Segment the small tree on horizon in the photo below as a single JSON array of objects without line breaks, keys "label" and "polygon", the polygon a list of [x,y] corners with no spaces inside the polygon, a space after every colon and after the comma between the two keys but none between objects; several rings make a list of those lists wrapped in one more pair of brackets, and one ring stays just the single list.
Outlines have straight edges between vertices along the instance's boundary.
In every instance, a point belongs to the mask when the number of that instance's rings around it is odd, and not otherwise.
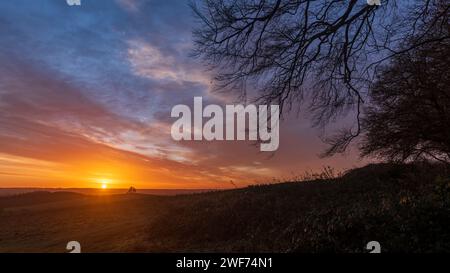
[{"label": "small tree on horizon", "polygon": [[128,194],[132,193],[136,193],[137,191],[135,187],[131,186],[128,190],[127,194],[128,192]]}]

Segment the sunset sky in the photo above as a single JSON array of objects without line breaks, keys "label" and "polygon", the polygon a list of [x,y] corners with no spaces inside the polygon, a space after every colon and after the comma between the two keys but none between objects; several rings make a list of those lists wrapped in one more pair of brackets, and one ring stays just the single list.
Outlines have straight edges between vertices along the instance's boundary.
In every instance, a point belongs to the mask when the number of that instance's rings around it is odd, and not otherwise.
[{"label": "sunset sky", "polygon": [[81,0],[82,6],[68,6],[65,0],[16,0],[2,1],[0,11],[0,187],[99,187],[106,182],[110,188],[135,186],[139,188],[226,188],[270,181],[274,178],[290,177],[306,170],[317,170],[329,164],[339,170],[362,165],[354,150],[346,155],[323,159],[318,156],[325,147],[319,137],[321,131],[312,128],[309,121],[303,114],[286,116],[281,124],[279,149],[275,154],[265,153],[247,141],[209,142],[204,141],[178,142],[172,140],[169,129],[174,121],[170,116],[171,107],[178,104],[192,104],[194,96],[203,96],[204,104],[235,102],[233,96],[212,92],[211,75],[200,61],[189,56],[192,45],[192,31],[195,21],[186,1],[148,0]]}]

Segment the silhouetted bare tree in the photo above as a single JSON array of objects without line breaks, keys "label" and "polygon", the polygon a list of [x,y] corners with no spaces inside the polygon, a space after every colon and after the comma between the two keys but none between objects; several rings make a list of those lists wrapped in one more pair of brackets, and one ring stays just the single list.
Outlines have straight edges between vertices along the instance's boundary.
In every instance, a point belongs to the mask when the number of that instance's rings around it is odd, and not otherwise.
[{"label": "silhouetted bare tree", "polygon": [[[372,106],[368,108],[362,123],[363,139],[361,143],[361,149],[364,155],[376,155],[393,160],[399,161],[414,160],[420,158],[432,158],[450,164],[450,51],[450,43],[449,40],[431,44],[423,45],[394,58],[389,66],[385,67],[371,90]],[[449,31],[450,27],[448,23],[445,30]]]},{"label": "silhouetted bare tree", "polygon": [[[199,26],[194,32],[196,46],[195,54],[203,58],[217,73],[216,82],[218,88],[227,91],[240,91],[243,98],[247,96],[247,86],[250,85],[258,91],[257,102],[278,103],[282,109],[290,110],[308,98],[309,108],[314,115],[314,125],[324,125],[334,118],[351,110],[356,113],[355,124],[330,140],[332,145],[327,154],[331,154],[344,151],[348,145],[361,131],[361,110],[370,84],[375,79],[380,67],[396,55],[404,54],[422,45],[449,39],[448,33],[443,36],[416,35],[419,30],[424,33],[448,20],[449,7],[446,0],[401,1],[397,0],[383,0],[381,6],[368,5],[366,1],[348,0],[200,0],[192,4],[194,12],[200,20]],[[416,38],[409,48],[398,49],[401,41],[410,40],[412,36]]]}]

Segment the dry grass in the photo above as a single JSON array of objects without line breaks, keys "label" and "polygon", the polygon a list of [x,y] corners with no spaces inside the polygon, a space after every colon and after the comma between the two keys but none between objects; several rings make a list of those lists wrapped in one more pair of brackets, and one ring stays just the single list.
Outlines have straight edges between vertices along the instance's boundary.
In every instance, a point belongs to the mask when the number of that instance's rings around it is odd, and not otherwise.
[{"label": "dry grass", "polygon": [[0,252],[64,252],[67,241],[77,240],[81,243],[83,252],[176,252],[180,251],[285,252],[364,252],[366,242],[374,240],[380,241],[384,252],[450,252],[450,179],[447,171],[435,165],[401,165],[379,164],[353,170],[343,175],[328,169],[320,174],[308,174],[298,180],[315,180],[298,183],[294,182],[252,187],[226,191],[167,197],[135,194],[127,195],[93,196],[65,193],[37,193],[0,199]]}]

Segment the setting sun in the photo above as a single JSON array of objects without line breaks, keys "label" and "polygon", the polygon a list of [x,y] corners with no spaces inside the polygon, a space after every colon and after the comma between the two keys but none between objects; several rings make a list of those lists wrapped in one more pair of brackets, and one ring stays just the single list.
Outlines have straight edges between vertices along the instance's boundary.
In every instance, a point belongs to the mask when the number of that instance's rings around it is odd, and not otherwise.
[{"label": "setting sun", "polygon": [[107,189],[109,184],[111,184],[111,180],[109,179],[103,178],[101,179],[97,179],[97,183],[99,184],[101,189]]}]

